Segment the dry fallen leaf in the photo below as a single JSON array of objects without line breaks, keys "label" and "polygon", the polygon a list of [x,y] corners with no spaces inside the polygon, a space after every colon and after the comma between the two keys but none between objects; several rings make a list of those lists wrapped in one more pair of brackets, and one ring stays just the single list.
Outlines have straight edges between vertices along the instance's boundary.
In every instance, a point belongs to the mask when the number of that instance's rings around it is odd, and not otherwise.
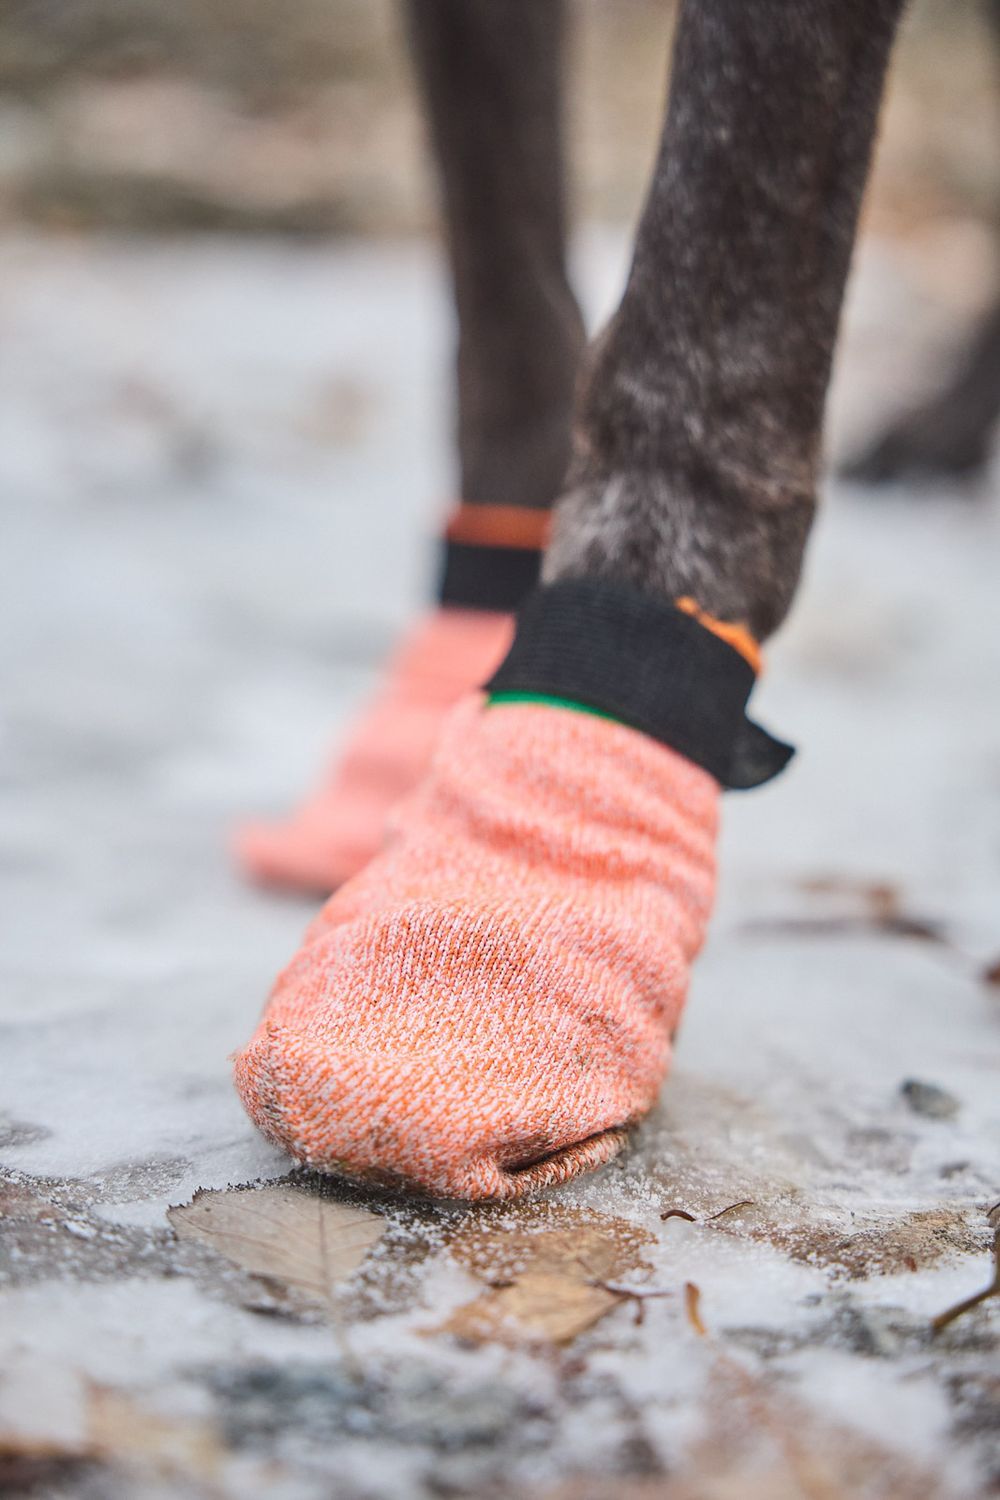
[{"label": "dry fallen leaf", "polygon": [[560,1344],[570,1341],[620,1303],[620,1298],[612,1292],[558,1273],[528,1272],[515,1283],[490,1290],[452,1315],[442,1330],[475,1342],[510,1342],[533,1341]]},{"label": "dry fallen leaf", "polygon": [[95,1462],[154,1471],[200,1484],[215,1476],[225,1451],[214,1428],[203,1422],[168,1416],[147,1409],[122,1392],[94,1384],[77,1370],[39,1359],[25,1358],[11,1363],[0,1378],[0,1487],[19,1472],[27,1478],[76,1463]]},{"label": "dry fallen leaf", "polygon": [[451,1242],[452,1254],[471,1271],[489,1283],[488,1291],[456,1310],[438,1331],[471,1341],[567,1343],[625,1300],[625,1293],[606,1284],[634,1270],[649,1269],[641,1258],[642,1248],[653,1240],[649,1234],[623,1220],[591,1212],[548,1205],[526,1205],[517,1210],[475,1220]]},{"label": "dry fallen leaf", "polygon": [[29,1354],[15,1354],[7,1360],[0,1374],[0,1458],[56,1458],[79,1457],[88,1451],[87,1391],[83,1379],[76,1371]]},{"label": "dry fallen leaf", "polygon": [[836,1275],[851,1279],[863,1279],[876,1275],[891,1275],[928,1267],[954,1253],[976,1253],[981,1243],[980,1231],[968,1221],[966,1213],[952,1206],[913,1212],[897,1219],[874,1218],[848,1231],[838,1224],[821,1221],[765,1222],[744,1231],[754,1239],[767,1243],[798,1262],[831,1269]]},{"label": "dry fallen leaf", "polygon": [[674,1475],[654,1500],[859,1500],[945,1500],[936,1475],[860,1431],[839,1424],[820,1408],[805,1405],[771,1374],[755,1371],[722,1353],[710,1377],[704,1408],[706,1419],[687,1451],[677,1456]]},{"label": "dry fallen leaf", "polygon": [[109,1462],[141,1465],[170,1474],[209,1479],[216,1473],[225,1452],[214,1429],[203,1423],[173,1419],[141,1408],[127,1396],[110,1388],[95,1385],[88,1388],[89,1445],[94,1456]]},{"label": "dry fallen leaf", "polygon": [[0,1184],[0,1221],[48,1220],[55,1221],[60,1218],[60,1211],[55,1205],[48,1201],[31,1185],[13,1180],[2,1180]]},{"label": "dry fallen leaf", "polygon": [[251,1273],[272,1279],[328,1303],[336,1284],[352,1274],[387,1228],[384,1218],[365,1209],[331,1200],[298,1188],[278,1185],[255,1189],[199,1190],[189,1204],[168,1209],[168,1218],[177,1235],[202,1242]]}]

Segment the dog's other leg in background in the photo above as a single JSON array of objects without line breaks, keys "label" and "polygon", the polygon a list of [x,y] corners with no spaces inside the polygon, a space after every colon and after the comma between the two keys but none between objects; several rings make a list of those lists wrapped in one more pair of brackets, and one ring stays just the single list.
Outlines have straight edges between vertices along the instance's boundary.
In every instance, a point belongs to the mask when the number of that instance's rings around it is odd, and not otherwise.
[{"label": "dog's other leg in background", "polygon": [[965,347],[961,350],[947,380],[924,399],[897,416],[863,451],[847,460],[839,469],[844,478],[867,484],[883,484],[906,480],[962,479],[978,474],[986,465],[1000,417],[1000,294],[990,309],[979,319]]},{"label": "dog's other leg in background", "polygon": [[[946,479],[974,475],[985,467],[1000,418],[1000,286],[989,309],[980,317],[950,370],[926,398],[902,412],[860,452],[851,457],[840,467],[844,476],[864,483],[884,483],[907,479]],[[993,35],[998,92],[1000,88],[1000,0],[984,0],[984,13]],[[1000,204],[996,204],[996,236],[1000,258]]]},{"label": "dog's other leg in background", "polygon": [[408,19],[415,65],[438,167],[458,325],[457,390],[458,503],[443,539],[438,607],[412,629],[387,668],[381,690],[363,712],[326,780],[284,821],[243,827],[237,838],[237,854],[248,873],[270,884],[327,893],[360,868],[381,847],[386,815],[425,770],[443,717],[456,700],[485,679],[509,645],[512,612],[538,579],[550,508],[566,476],[574,389],[585,332],[567,275],[561,90],[565,33],[565,0],[408,0]]},{"label": "dog's other leg in background", "polygon": [[562,129],[562,78],[565,23],[565,0],[407,0],[412,46],[439,173],[458,323],[457,432],[461,498],[471,505],[550,507],[565,478],[575,383],[584,341],[583,323],[566,272],[566,213]]}]

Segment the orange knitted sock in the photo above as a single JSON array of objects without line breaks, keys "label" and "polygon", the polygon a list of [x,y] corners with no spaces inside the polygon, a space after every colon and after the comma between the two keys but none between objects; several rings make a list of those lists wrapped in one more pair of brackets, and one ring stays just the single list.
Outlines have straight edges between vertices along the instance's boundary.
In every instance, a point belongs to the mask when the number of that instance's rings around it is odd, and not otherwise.
[{"label": "orange knitted sock", "polygon": [[236,1087],[262,1131],[311,1167],[439,1195],[472,1199],[516,1197],[607,1161],[622,1147],[625,1129],[651,1107],[665,1073],[693,959],[702,943],[712,901],[719,786],[754,787],[778,773],[792,753],[743,712],[754,681],[756,646],[740,626],[709,619],[687,600],[675,607],[603,581],[564,580],[540,589],[525,602],[511,650],[490,681],[491,699],[469,698],[450,716],[427,777],[397,812],[387,849],[330,900],[307,932],[303,948],[278,980],[257,1032],[236,1061]]},{"label": "orange knitted sock", "polygon": [[249,823],[238,830],[234,841],[237,858],[253,879],[272,885],[327,895],[364,865],[382,846],[387,815],[392,806],[415,786],[427,768],[441,724],[449,709],[469,690],[484,680],[502,658],[512,632],[511,616],[500,612],[441,607],[413,629],[390,663],[382,689],[362,715],[326,780],[286,820]]},{"label": "orange knitted sock", "polygon": [[651,1107],[668,1066],[671,1040],[687,991],[689,967],[702,942],[713,896],[718,783],[706,770],[623,724],[569,709],[525,703],[485,706],[481,697],[461,705],[448,722],[429,776],[398,816],[389,848],[328,902],[307,933],[305,945],[279,979],[257,1033],[236,1060],[236,1085],[251,1116],[266,1134],[311,1167],[455,1198],[511,1198],[608,1161],[622,1147],[625,1129]]}]

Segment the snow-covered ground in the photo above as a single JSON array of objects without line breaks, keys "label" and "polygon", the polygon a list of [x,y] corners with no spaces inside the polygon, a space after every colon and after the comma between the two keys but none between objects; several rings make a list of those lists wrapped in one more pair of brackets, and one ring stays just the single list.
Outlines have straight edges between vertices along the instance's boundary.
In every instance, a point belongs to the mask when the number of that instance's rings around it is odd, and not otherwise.
[{"label": "snow-covered ground", "polygon": [[[59,1496],[371,1497],[453,1495],[706,1497],[975,1496],[1000,1482],[997,1300],[932,1335],[930,1319],[991,1277],[989,1208],[1000,1196],[1000,991],[981,977],[1000,952],[1000,513],[991,495],[829,493],[794,619],[769,651],[758,716],[802,747],[793,769],[770,789],[727,799],[719,910],[696,976],[673,1079],[629,1151],[597,1176],[514,1211],[415,1206],[334,1189],[333,1202],[364,1204],[390,1226],[340,1293],[335,1321],[175,1234],[165,1213],[202,1189],[285,1178],[290,1163],[254,1133],[231,1090],[227,1054],[247,1036],[273,974],[294,948],[311,907],[242,886],[227,857],[228,830],[242,812],[284,808],[319,770],[398,628],[421,603],[434,563],[428,540],[447,495],[447,300],[432,252],[419,245],[312,247],[224,240],[138,244],[14,237],[0,243],[0,473],[5,502],[2,557],[0,1168],[0,1474]],[[464,1305],[491,1293],[488,1272],[514,1245],[617,1242],[637,1231],[612,1280],[672,1294],[614,1307],[558,1348],[512,1325],[501,1339],[460,1337]],[[883,248],[862,255],[836,405],[840,425],[871,419],[887,384],[903,387],[930,313]],[[596,309],[607,305],[622,265],[619,239],[594,232],[580,246],[581,273]],[[706,1216],[744,1198],[752,1204],[709,1223]]]}]

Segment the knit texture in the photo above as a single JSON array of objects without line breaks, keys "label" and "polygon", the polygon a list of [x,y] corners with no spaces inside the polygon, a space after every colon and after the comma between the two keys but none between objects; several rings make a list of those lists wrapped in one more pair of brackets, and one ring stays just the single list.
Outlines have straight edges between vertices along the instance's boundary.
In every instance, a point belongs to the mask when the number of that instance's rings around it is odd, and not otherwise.
[{"label": "knit texture", "polygon": [[388,849],[329,901],[307,932],[304,946],[279,978],[255,1036],[236,1060],[236,1085],[251,1116],[269,1137],[314,1168],[440,1196],[470,1199],[513,1198],[606,1162],[622,1147],[625,1129],[651,1107],[668,1066],[692,960],[701,946],[713,897],[718,785],[710,775],[672,750],[621,724],[565,709],[528,703],[485,705],[477,695],[450,716],[428,777],[397,815]]},{"label": "knit texture", "polygon": [[234,841],[237,860],[252,878],[267,885],[327,895],[363,867],[382,848],[387,814],[396,802],[411,791],[427,768],[445,715],[461,697],[484,681],[504,655],[513,631],[509,615],[442,607],[414,628],[390,662],[382,689],[360,717],[342,753],[323,782],[286,820],[248,823],[237,831]]}]

